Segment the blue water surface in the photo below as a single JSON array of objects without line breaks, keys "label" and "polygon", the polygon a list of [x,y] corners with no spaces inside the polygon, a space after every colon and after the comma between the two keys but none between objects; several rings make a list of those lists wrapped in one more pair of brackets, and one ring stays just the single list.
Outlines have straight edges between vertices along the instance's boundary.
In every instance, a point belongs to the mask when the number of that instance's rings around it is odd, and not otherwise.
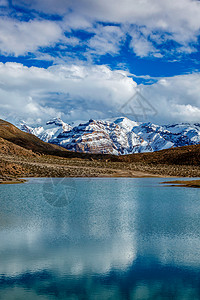
[{"label": "blue water surface", "polygon": [[200,299],[200,189],[165,186],[159,183],[164,179],[152,178],[117,178],[75,179],[71,178],[59,179],[30,179],[27,183],[15,185],[0,185],[0,299],[31,299],[98,299]]}]

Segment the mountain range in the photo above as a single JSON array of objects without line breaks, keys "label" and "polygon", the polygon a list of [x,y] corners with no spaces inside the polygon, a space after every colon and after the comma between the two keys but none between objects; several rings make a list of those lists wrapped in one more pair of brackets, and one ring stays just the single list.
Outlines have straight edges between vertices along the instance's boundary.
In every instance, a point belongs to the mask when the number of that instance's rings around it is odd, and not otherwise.
[{"label": "mountain range", "polygon": [[[0,183],[5,182],[22,182],[17,177],[111,177],[146,177],[157,176],[200,177],[200,144],[180,147],[174,147],[158,151],[143,153],[136,153],[125,155],[116,155],[96,153],[85,153],[70,151],[60,146],[45,142],[31,133],[24,132],[12,124],[4,120],[0,120]],[[56,125],[58,119],[54,124],[53,120],[45,126],[59,129],[63,135],[63,125]],[[46,130],[44,127],[41,132]],[[74,131],[74,128],[68,131]],[[55,133],[55,140],[57,138]]]},{"label": "mountain range", "polygon": [[23,131],[35,135],[43,141],[63,147],[70,151],[88,153],[95,153],[121,155],[137,153],[152,152],[176,147],[180,147],[190,145],[196,145],[200,143],[200,123],[193,124],[185,123],[159,126],[152,123],[145,123],[135,122],[125,117],[121,117],[113,120],[91,120],[73,127],[58,118],[55,118],[47,122],[44,126],[32,127],[28,126],[25,122],[21,122],[18,127]]}]

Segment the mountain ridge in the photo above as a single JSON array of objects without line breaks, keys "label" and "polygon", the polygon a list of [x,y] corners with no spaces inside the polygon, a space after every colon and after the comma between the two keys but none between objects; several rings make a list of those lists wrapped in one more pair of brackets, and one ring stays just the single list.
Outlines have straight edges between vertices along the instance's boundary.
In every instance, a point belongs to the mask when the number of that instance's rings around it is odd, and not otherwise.
[{"label": "mountain ridge", "polygon": [[[61,157],[66,158],[72,158],[95,159],[102,159],[102,157],[102,155],[97,154],[81,153],[70,151],[60,146],[49,143],[43,141],[33,134],[29,132],[25,132],[21,130],[14,125],[10,123],[7,121],[0,119],[0,137],[2,142],[8,141],[9,142],[22,148],[40,155],[48,155]],[[103,158],[104,159],[110,158],[110,156],[106,154]]]},{"label": "mountain ridge", "polygon": [[20,125],[20,129],[26,132],[32,133],[44,141],[53,144],[61,146],[70,151],[87,153],[124,155],[136,153],[154,152],[175,147],[180,147],[188,145],[196,145],[200,143],[200,124],[198,123],[191,124],[187,123],[164,125],[163,126],[154,124],[150,122],[144,123],[135,122],[125,117],[121,117],[114,120],[95,120],[91,119],[87,122],[78,125],[73,127],[59,119],[54,119],[47,122],[45,126],[35,127],[29,127],[24,123]]}]

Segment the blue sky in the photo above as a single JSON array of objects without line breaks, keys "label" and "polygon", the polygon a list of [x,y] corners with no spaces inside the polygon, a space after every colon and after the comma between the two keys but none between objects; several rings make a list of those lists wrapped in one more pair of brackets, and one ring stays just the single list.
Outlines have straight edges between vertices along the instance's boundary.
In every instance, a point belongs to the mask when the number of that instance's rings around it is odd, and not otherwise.
[{"label": "blue sky", "polygon": [[157,114],[143,116],[139,121],[151,121],[156,123],[193,122],[199,122],[200,116],[200,2],[195,0],[168,0],[164,1],[156,0],[79,0],[75,1],[67,0],[0,0],[0,117],[8,119],[23,119],[30,123],[42,123],[51,117],[61,117],[67,122],[88,120],[90,118],[111,118],[120,116],[120,107],[138,91],[156,110]]}]

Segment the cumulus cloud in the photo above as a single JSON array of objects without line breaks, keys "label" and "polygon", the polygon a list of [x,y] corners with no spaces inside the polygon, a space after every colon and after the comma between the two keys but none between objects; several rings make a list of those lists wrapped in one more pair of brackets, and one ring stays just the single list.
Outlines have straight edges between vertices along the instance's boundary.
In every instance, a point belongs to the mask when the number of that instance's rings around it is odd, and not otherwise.
[{"label": "cumulus cloud", "polygon": [[59,65],[50,67],[47,69],[33,67],[29,68],[20,64],[12,63],[0,64],[0,110],[2,116],[16,114],[22,118],[37,119],[45,119],[55,116],[61,116],[69,120],[86,120],[92,117],[107,117],[119,107],[122,100],[130,97],[133,93],[137,84],[122,71],[111,71],[107,66],[99,66]]},{"label": "cumulus cloud", "polygon": [[200,122],[200,73],[192,73],[194,74],[182,75],[167,78],[163,78],[159,80],[155,83],[151,85],[145,86],[141,86],[140,90],[143,96],[150,101],[153,106],[155,106],[158,112],[157,116],[154,119],[155,122],[163,123],[176,122]]},{"label": "cumulus cloud", "polygon": [[28,68],[20,64],[12,63],[1,64],[0,65],[0,113],[2,117],[9,119],[11,115],[15,114],[21,118],[34,122],[43,122],[50,118],[58,116],[69,122],[80,120],[86,121],[90,118],[103,118],[116,117],[121,116],[120,107],[138,90],[157,111],[157,116],[147,115],[147,119],[141,119],[141,121],[151,121],[162,124],[187,121],[192,122],[198,122],[200,119],[200,73],[164,78],[151,85],[137,85],[126,71],[113,71],[104,65],[95,66],[93,65],[62,65],[52,66],[47,69],[32,67]]}]

